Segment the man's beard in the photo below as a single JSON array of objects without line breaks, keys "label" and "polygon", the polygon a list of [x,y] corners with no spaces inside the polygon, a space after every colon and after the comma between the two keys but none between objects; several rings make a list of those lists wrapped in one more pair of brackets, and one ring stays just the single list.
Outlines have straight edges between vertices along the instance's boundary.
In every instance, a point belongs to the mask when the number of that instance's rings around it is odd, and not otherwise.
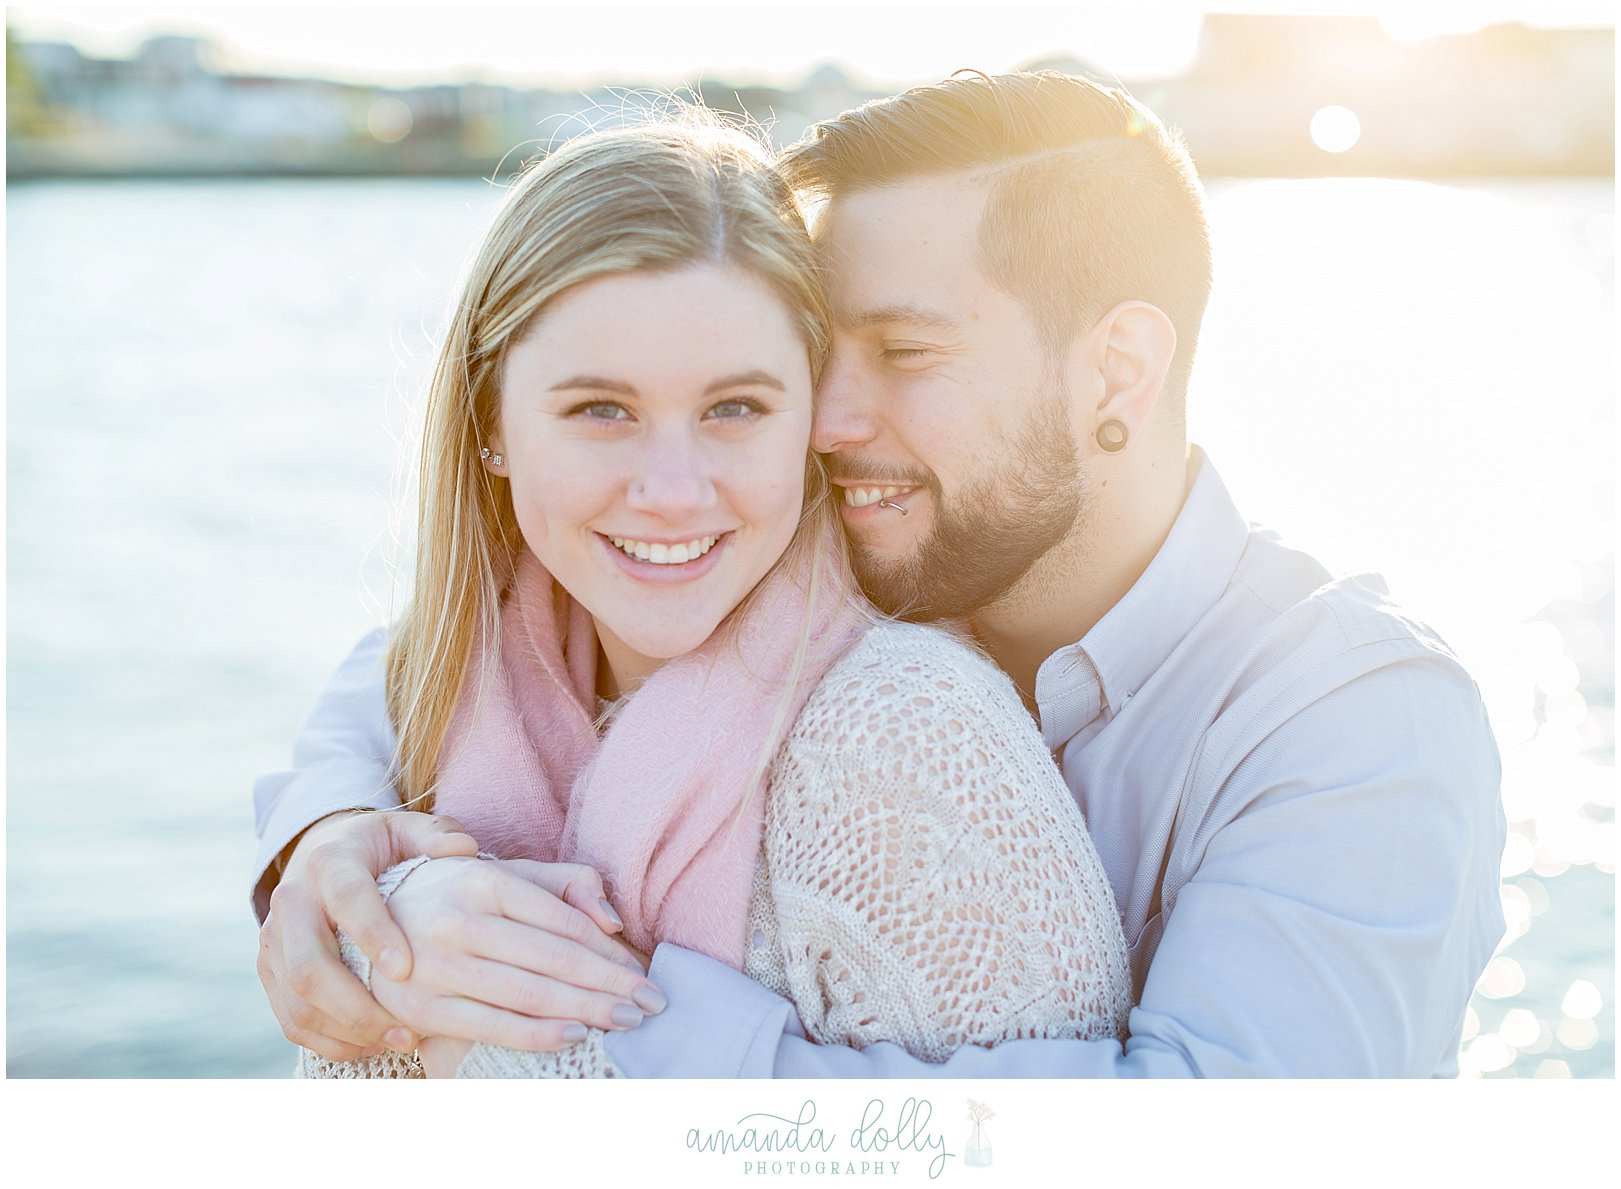
[{"label": "man's beard", "polygon": [[852,557],[856,576],[871,601],[883,612],[914,622],[967,618],[1005,597],[1041,558],[1072,532],[1085,506],[1086,490],[1068,418],[1068,396],[1060,389],[1029,421],[1020,437],[1005,452],[1002,465],[958,494],[948,508],[936,475],[920,475],[935,507],[935,524],[907,557],[897,561],[880,558],[870,550],[852,541]]}]

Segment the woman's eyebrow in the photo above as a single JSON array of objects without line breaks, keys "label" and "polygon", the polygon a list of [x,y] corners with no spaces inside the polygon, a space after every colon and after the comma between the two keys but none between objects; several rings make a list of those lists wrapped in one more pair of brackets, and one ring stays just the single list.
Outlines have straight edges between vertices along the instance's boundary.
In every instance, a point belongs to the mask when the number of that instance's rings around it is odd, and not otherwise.
[{"label": "woman's eyebrow", "polygon": [[635,395],[635,388],[626,383],[591,375],[577,375],[552,385],[550,391],[559,391],[583,389],[605,391],[625,395]]},{"label": "woman's eyebrow", "polygon": [[[582,373],[551,385],[550,391],[587,390],[608,392],[628,396],[636,395],[637,391],[634,386],[622,381]],[[713,381],[705,388],[705,395],[740,386],[763,386],[786,392],[786,386],[779,378],[765,371],[757,370],[732,374]]]},{"label": "woman's eyebrow", "polygon": [[705,389],[705,395],[710,395],[716,392],[739,386],[763,386],[786,392],[786,386],[781,380],[767,372],[758,370],[738,373],[715,380]]}]

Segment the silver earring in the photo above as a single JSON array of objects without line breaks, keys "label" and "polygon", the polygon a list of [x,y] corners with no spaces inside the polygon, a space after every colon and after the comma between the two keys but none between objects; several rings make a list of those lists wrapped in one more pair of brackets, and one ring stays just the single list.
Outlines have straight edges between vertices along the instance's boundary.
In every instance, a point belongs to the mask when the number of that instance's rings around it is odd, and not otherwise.
[{"label": "silver earring", "polygon": [[489,447],[483,447],[480,452],[480,458],[489,462],[496,467],[502,466],[504,462],[504,456],[499,453],[493,453]]}]

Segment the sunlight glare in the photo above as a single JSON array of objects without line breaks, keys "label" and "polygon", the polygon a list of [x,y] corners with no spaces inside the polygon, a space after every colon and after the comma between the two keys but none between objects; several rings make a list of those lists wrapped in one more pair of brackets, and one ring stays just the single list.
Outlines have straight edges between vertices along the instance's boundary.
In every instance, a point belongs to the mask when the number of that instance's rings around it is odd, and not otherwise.
[{"label": "sunlight glare", "polygon": [[1330,153],[1342,153],[1352,148],[1360,137],[1360,121],[1353,110],[1343,106],[1331,105],[1316,112],[1311,120],[1310,131],[1313,142],[1321,149]]},{"label": "sunlight glare", "polygon": [[1525,987],[1525,975],[1519,963],[1512,958],[1497,957],[1490,962],[1477,987],[1481,994],[1490,999],[1504,998],[1519,994]]},{"label": "sunlight glare", "polygon": [[1590,1019],[1596,1016],[1602,1008],[1603,1003],[1601,994],[1594,984],[1586,980],[1576,980],[1569,987],[1562,1001],[1561,1010],[1564,1015],[1573,1019]]}]

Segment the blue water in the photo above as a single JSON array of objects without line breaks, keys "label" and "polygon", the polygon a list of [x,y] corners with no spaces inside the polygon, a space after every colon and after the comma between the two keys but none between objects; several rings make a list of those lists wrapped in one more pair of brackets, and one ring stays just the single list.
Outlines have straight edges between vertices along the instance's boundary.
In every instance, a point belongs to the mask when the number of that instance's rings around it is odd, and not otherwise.
[{"label": "blue water", "polygon": [[[283,763],[297,723],[327,672],[364,629],[389,618],[401,520],[400,448],[460,257],[498,197],[480,181],[25,184],[8,192],[8,1075],[15,1077],[282,1077],[292,1060],[254,976],[252,776]],[[1343,568],[1375,567],[1454,643],[1479,678],[1504,747],[1514,848],[1505,872],[1524,931],[1505,947],[1474,1003],[1464,1069],[1492,1076],[1612,1076],[1614,1047],[1613,538],[1613,222],[1608,182],[1447,186],[1377,181],[1229,183],[1212,187],[1218,280],[1200,356],[1192,425],[1244,507]]]}]

